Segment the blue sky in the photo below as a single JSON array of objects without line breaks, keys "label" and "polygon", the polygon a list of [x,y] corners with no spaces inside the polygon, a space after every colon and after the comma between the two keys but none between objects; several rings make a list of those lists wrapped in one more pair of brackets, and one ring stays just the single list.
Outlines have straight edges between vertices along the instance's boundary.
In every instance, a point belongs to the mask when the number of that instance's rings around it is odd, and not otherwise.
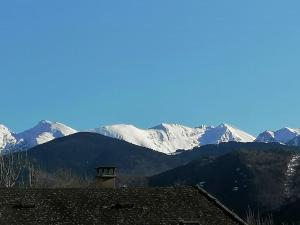
[{"label": "blue sky", "polygon": [[15,131],[20,131],[33,125],[41,119],[63,122],[77,129],[85,129],[107,124],[122,123],[131,123],[141,127],[150,127],[163,122],[171,122],[194,126],[205,124],[217,125],[222,122],[229,123],[254,134],[267,129],[275,129],[283,126],[300,127],[299,87],[300,79],[300,27],[300,1],[242,1],[238,0],[218,1],[190,0],[186,1],[170,0],[156,0],[146,1],[120,0],[110,1],[94,0],[82,1],[68,0],[36,1],[11,0],[0,2],[0,72],[1,96],[0,121]]}]

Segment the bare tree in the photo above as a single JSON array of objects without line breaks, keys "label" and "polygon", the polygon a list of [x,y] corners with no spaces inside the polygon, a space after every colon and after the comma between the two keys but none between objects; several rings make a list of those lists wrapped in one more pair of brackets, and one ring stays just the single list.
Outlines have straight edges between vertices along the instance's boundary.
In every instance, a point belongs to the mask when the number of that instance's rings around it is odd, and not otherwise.
[{"label": "bare tree", "polygon": [[25,167],[25,163],[26,163],[22,156],[22,154],[16,153],[10,153],[3,155],[5,154],[0,155],[0,186],[5,187],[13,187],[15,186],[17,181],[21,174],[21,173]]},{"label": "bare tree", "polygon": [[252,225],[274,225],[274,221],[272,217],[272,215],[269,215],[264,218],[262,218],[259,211],[256,213],[252,210],[249,207],[247,212],[246,219],[247,224]]},{"label": "bare tree", "polygon": [[40,169],[36,167],[28,160],[26,160],[25,170],[29,171],[28,172],[28,176],[27,174],[28,180],[28,187],[35,187],[39,186],[39,182],[41,173]]}]

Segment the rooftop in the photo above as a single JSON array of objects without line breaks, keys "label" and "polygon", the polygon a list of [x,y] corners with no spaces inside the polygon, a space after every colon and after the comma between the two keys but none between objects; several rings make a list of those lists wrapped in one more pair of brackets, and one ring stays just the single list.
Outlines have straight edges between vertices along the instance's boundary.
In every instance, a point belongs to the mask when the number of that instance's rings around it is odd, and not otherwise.
[{"label": "rooftop", "polygon": [[219,203],[214,198],[198,187],[170,187],[168,188],[132,188],[110,189],[0,189],[0,224],[64,224],[107,224],[111,225],[116,224],[128,225],[137,224],[141,225],[162,224],[170,225],[189,224],[214,225],[246,225],[243,221]]}]

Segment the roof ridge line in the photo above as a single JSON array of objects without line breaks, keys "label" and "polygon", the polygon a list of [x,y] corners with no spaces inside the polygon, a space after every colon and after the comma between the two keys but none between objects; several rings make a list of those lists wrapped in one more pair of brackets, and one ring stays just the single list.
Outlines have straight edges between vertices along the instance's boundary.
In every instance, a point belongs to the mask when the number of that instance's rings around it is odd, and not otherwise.
[{"label": "roof ridge line", "polygon": [[197,186],[194,186],[197,190],[203,194],[210,200],[222,209],[230,216],[234,219],[238,221],[241,225],[249,225],[235,213],[228,208],[223,204],[216,198],[209,193],[201,187],[199,185],[195,185]]}]

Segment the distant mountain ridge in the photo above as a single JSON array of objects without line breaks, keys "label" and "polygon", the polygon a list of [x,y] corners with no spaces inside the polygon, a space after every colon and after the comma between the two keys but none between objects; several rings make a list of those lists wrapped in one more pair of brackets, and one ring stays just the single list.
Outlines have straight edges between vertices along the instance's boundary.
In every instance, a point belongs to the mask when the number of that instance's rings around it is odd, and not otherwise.
[{"label": "distant mountain ridge", "polygon": [[[231,125],[223,123],[216,127],[212,126],[204,125],[194,128],[178,124],[171,124],[163,123],[159,125],[148,129],[142,129],[130,124],[119,124],[104,126],[97,128],[87,130],[93,133],[98,133],[110,137],[126,141],[133,144],[151,149],[168,154],[172,154],[179,150],[188,150],[197,147],[209,144],[217,144],[225,142],[261,142],[265,143],[276,142],[287,145],[300,146],[300,129],[295,129],[286,127],[275,131],[271,131],[267,130],[263,132],[256,137]],[[31,128],[20,133],[15,133],[11,131],[5,126],[0,124],[0,152],[6,152],[10,150],[28,149],[40,144],[48,142],[56,138],[64,137],[78,132],[76,130],[62,123],[43,120]]]},{"label": "distant mountain ridge", "polygon": [[222,142],[236,141],[237,142],[253,142],[256,138],[245,132],[227,124],[222,124],[216,127],[203,125],[203,126],[196,128],[192,128],[177,124],[164,124],[148,129],[141,129],[132,125],[120,124],[121,125],[104,126],[91,131],[107,136],[127,141],[127,142],[159,151],[165,153],[173,153],[180,149],[186,150],[203,145],[210,144],[218,144]]},{"label": "distant mountain ridge", "polygon": [[[285,127],[278,130],[274,131],[267,130],[258,135],[258,136],[255,141],[258,142],[270,143],[271,142],[276,142],[284,144],[288,144],[293,142],[292,140],[296,138],[300,135],[300,129],[298,128],[293,128]],[[296,142],[295,140],[294,144]]]}]

